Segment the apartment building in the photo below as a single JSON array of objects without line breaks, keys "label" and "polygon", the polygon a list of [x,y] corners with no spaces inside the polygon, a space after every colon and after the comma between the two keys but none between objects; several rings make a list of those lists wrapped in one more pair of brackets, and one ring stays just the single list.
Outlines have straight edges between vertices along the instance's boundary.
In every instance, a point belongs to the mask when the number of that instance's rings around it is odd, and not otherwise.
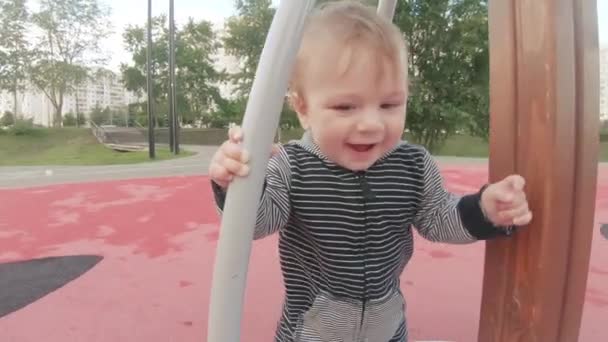
[{"label": "apartment building", "polygon": [[[93,76],[70,93],[65,95],[62,112],[66,113],[81,114],[87,118],[97,105],[102,108],[108,107],[113,110],[126,110],[127,105],[141,100],[134,94],[126,90],[121,82],[119,74],[105,69],[98,69],[93,71]],[[25,119],[31,118],[35,124],[45,126],[52,126],[54,107],[44,93],[32,86],[28,86],[25,91],[19,93],[17,97],[17,111],[19,116]],[[3,91],[0,95],[0,112],[13,111],[14,102],[13,95]]]},{"label": "apartment building", "polygon": [[[220,47],[217,52],[213,57],[215,64],[216,68],[221,71],[225,71],[230,74],[234,74],[239,72],[242,66],[242,60],[234,56],[228,55],[225,51],[223,47]],[[227,82],[222,82],[217,85],[219,89],[221,96],[226,99],[230,99],[235,97],[233,93],[235,87],[233,83]],[[220,39],[227,33],[224,27],[218,24],[216,27],[216,32]]]},{"label": "apartment building", "polygon": [[600,96],[600,120],[604,121],[608,120],[608,47],[605,47],[600,50],[600,90],[599,88]]}]

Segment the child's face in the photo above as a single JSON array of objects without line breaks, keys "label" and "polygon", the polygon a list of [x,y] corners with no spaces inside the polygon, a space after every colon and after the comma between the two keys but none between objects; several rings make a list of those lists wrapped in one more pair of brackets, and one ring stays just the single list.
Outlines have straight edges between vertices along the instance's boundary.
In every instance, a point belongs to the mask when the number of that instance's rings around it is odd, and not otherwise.
[{"label": "child's face", "polygon": [[303,126],[310,130],[315,141],[325,156],[337,164],[354,171],[365,170],[373,164],[385,153],[392,148],[400,141],[405,124],[407,92],[405,74],[400,66],[396,67],[390,64],[372,50],[353,52],[353,56],[346,72],[339,70],[345,68],[340,60],[332,59],[322,53],[307,65],[301,85],[301,94],[296,102],[296,108]]}]

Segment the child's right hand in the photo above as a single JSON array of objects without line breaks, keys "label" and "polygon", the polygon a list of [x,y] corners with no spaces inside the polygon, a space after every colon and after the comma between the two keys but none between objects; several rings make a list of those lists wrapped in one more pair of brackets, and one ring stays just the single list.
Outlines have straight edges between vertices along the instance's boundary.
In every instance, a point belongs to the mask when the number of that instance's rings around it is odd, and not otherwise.
[{"label": "child's right hand", "polygon": [[237,126],[231,128],[228,133],[229,139],[222,144],[212,158],[209,168],[209,174],[212,180],[221,187],[226,189],[235,176],[246,176],[249,172],[248,162],[250,157],[248,152],[244,150],[241,144],[243,137],[243,133],[241,128]]}]

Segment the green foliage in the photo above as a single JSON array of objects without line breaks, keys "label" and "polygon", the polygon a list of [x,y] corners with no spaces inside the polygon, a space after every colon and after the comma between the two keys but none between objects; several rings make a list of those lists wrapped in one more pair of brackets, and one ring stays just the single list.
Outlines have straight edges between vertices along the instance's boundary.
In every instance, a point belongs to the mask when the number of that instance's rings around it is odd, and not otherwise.
[{"label": "green foliage", "polygon": [[411,131],[415,139],[433,151],[442,146],[446,139],[460,129],[465,129],[481,137],[488,137],[488,77],[489,61],[488,57],[487,2],[482,0],[440,0],[434,1],[412,0],[398,3],[395,21],[404,32],[408,40],[410,53],[410,95],[408,110],[407,126]]},{"label": "green foliage", "polygon": [[[150,161],[147,151],[133,152],[117,152],[99,143],[89,129],[79,128],[35,128],[32,134],[26,136],[9,134],[0,135],[0,166],[15,165],[95,165],[130,164]],[[168,148],[158,148],[155,161],[191,156],[194,153],[184,150],[177,156],[171,153]]]},{"label": "green foliage", "polygon": [[109,107],[103,108],[97,106],[91,111],[90,116],[90,120],[97,125],[106,125],[110,124],[111,118],[111,111]]},{"label": "green foliage", "polygon": [[33,21],[39,34],[39,42],[33,55],[34,62],[30,71],[32,82],[47,96],[54,108],[53,122],[56,127],[62,124],[62,108],[65,94],[72,92],[76,86],[86,80],[88,69],[82,66],[101,62],[100,53],[100,42],[109,35],[109,11],[102,7],[97,0],[39,0],[39,12],[33,14]]},{"label": "green foliage", "polygon": [[116,109],[111,111],[111,124],[116,126],[125,127],[127,126],[128,118],[128,112],[126,108],[119,108],[121,109]]},{"label": "green foliage", "polygon": [[63,126],[66,127],[73,127],[77,126],[77,121],[76,116],[71,112],[67,112],[63,117]]},{"label": "green foliage", "polygon": [[279,127],[283,129],[292,129],[298,127],[299,127],[299,120],[297,116],[297,114],[286,102],[283,106],[280,118]]},{"label": "green foliage", "polygon": [[[225,128],[231,122],[240,123],[245,112],[247,99],[249,95],[266,38],[276,10],[270,0],[237,0],[236,5],[237,13],[226,21],[226,34],[222,39],[226,53],[240,59],[242,67],[236,74],[229,75],[228,79],[235,85],[235,94],[238,98],[220,106],[218,110],[210,116],[207,123],[212,127]],[[286,129],[298,126],[298,120],[295,112],[285,103],[282,109],[279,127]]]},{"label": "green foliage", "polygon": [[0,127],[7,127],[12,125],[15,123],[15,119],[13,113],[9,111],[5,111],[3,115],[0,119]]},{"label": "green foliage", "polygon": [[[487,2],[483,0],[410,0],[399,2],[396,10],[395,23],[400,27],[408,41],[410,56],[410,95],[408,109],[407,125],[415,140],[433,151],[438,150],[450,136],[462,129],[481,138],[487,138],[489,117],[488,111],[489,65],[487,15]],[[231,77],[237,86],[235,94],[244,99],[248,96],[274,11],[269,0],[238,0],[236,4],[237,14],[229,19],[226,24],[227,35],[223,39],[226,52],[242,59],[243,68]],[[286,106],[281,117],[281,127],[291,127],[297,126],[297,116]],[[217,112],[213,117],[213,124],[221,125],[229,121],[239,122],[240,118],[234,111],[243,110],[237,106],[226,112],[226,120],[219,120]],[[377,5],[377,0],[360,0],[370,5]],[[322,0],[318,4],[329,2]]]},{"label": "green foliage", "polygon": [[31,54],[26,37],[26,31],[28,27],[29,14],[27,10],[25,0],[0,0],[0,91],[5,90],[13,94],[14,108],[15,115],[18,115],[17,92],[24,88],[24,82],[27,78],[27,70]]},{"label": "green foliage", "polygon": [[77,115],[71,112],[67,112],[63,117],[63,126],[66,127],[78,127],[82,126],[86,123],[86,119],[84,115],[81,114]]},{"label": "green foliage", "polygon": [[147,127],[148,122],[147,111],[146,112],[147,103],[143,102],[141,103],[133,103],[129,104],[127,108],[128,118],[128,124],[130,127],[137,126],[138,124],[142,126]]},{"label": "green foliage", "polygon": [[44,130],[39,128],[34,127],[33,120],[31,119],[24,120],[20,119],[15,121],[14,125],[8,130],[9,134],[17,136],[39,136],[44,134]]},{"label": "green foliage", "polygon": [[211,110],[214,105],[221,101],[221,98],[217,84],[223,80],[224,75],[215,68],[212,54],[217,53],[220,44],[213,30],[211,23],[206,21],[198,22],[191,20],[177,33],[176,48],[180,53],[176,53],[176,63],[179,68],[176,76],[180,90],[176,94],[178,107],[178,111],[186,123],[192,123],[203,114]]},{"label": "green foliage", "polygon": [[[147,61],[146,48],[147,44],[146,35],[146,28],[138,26],[129,26],[123,34],[123,40],[127,51],[132,54],[132,58],[133,66],[123,64],[121,67],[122,77],[124,83],[127,90],[141,94],[147,92],[146,73],[146,65]],[[168,80],[169,76],[168,69],[168,31],[166,27],[166,15],[153,18],[152,23],[151,67],[154,81],[152,90],[155,101],[166,98],[168,93]]]},{"label": "green foliage", "polygon": [[[220,45],[209,21],[197,22],[191,19],[180,29],[176,27],[176,110],[183,123],[194,123],[221,101],[217,84],[222,80],[223,74],[215,69],[213,57]],[[152,70],[153,76],[153,88],[154,110],[159,125],[164,126],[168,124],[169,68],[169,57],[168,53],[169,35],[166,15],[153,18]],[[132,65],[122,65],[121,69],[124,83],[127,89],[141,94],[147,90],[146,67],[146,47],[147,42],[146,28],[138,26],[131,26],[123,33],[123,38],[128,51],[132,54]],[[146,118],[137,122],[143,125],[147,122]]]},{"label": "green foliage", "polygon": [[90,113],[90,120],[97,125],[111,125],[123,127],[127,127],[127,123],[129,120],[129,126],[133,126],[134,124],[132,121],[131,114],[128,107],[122,108],[117,110],[113,110],[109,107],[101,108],[100,106],[96,106]]},{"label": "green foliage", "polygon": [[218,109],[212,112],[203,118],[203,124],[213,128],[226,128],[231,123],[240,123],[245,113],[247,101],[245,97],[241,97],[233,100],[227,100],[221,101],[218,105]]},{"label": "green foliage", "polygon": [[235,6],[237,11],[237,14],[227,19],[225,26],[226,31],[226,35],[223,39],[224,48],[227,54],[237,57],[242,61],[242,67],[236,74],[230,75],[230,80],[236,85],[235,94],[240,97],[248,96],[251,89],[257,67],[266,38],[268,32],[275,12],[271,0],[236,0]]}]

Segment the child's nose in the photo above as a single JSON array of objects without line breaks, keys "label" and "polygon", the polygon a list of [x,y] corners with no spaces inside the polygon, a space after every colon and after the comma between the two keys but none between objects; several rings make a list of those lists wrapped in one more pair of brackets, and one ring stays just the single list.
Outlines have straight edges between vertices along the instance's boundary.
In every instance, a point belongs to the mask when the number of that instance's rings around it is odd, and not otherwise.
[{"label": "child's nose", "polygon": [[357,130],[360,132],[373,132],[381,130],[385,127],[381,119],[377,113],[365,113],[360,119],[357,124]]}]

